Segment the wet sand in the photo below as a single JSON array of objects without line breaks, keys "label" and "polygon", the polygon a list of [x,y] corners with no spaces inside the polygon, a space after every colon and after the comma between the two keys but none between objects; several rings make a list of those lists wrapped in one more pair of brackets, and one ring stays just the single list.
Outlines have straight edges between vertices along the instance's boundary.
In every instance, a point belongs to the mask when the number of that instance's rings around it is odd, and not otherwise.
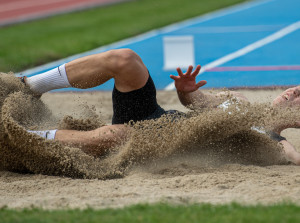
[{"label": "wet sand", "polygon": [[[120,178],[116,175],[107,180],[95,179],[86,177],[91,179],[77,179],[85,173],[81,168],[86,162],[99,162],[86,156],[79,163],[73,162],[73,167],[61,165],[69,171],[54,172],[57,170],[49,170],[49,175],[43,174],[18,173],[5,170],[0,171],[0,207],[5,206],[12,208],[21,208],[36,207],[48,209],[69,208],[82,208],[91,207],[96,208],[121,207],[138,203],[168,202],[178,204],[203,203],[226,203],[235,201],[244,204],[272,204],[284,201],[290,201],[300,204],[300,167],[285,163],[279,163],[253,162],[228,156],[213,155],[204,150],[200,152],[193,150],[185,153],[185,148],[181,148],[180,152],[174,153],[168,156],[155,156],[148,162],[140,162],[136,165],[131,166]],[[92,93],[48,93],[42,96],[41,100],[46,104],[55,117],[59,119],[67,114],[77,117],[85,106],[95,106],[95,111],[105,123],[109,123],[112,115],[110,92],[94,92]],[[164,109],[177,109],[181,111],[188,111],[179,102],[175,92],[158,92],[158,102]],[[252,102],[269,102],[282,90],[241,90]],[[42,161],[36,161],[34,151],[27,155],[21,146],[15,146],[13,153],[20,153],[26,156],[26,162],[20,162],[21,166],[34,172],[36,170],[29,165],[31,157],[37,165],[42,165]],[[296,147],[300,152],[300,145],[299,130],[291,129],[283,133]],[[45,147],[45,167],[48,165],[46,159],[52,156],[50,149],[53,145],[49,147],[39,140],[40,149]],[[78,176],[73,178],[65,176],[73,170]],[[16,125],[14,130],[8,131],[22,132]],[[37,169],[42,173],[47,173],[48,169]],[[4,124],[11,122],[4,115]],[[80,171],[76,172],[76,165],[81,166]],[[71,147],[69,155],[73,157],[73,151]],[[97,176],[96,172],[86,176]],[[55,151],[61,148],[55,144]],[[146,142],[155,144],[155,140]],[[95,169],[99,163],[94,163]],[[19,96],[11,101],[16,101]],[[6,129],[11,128],[6,124]],[[136,140],[141,140],[138,135]],[[10,139],[14,138],[9,134]]]}]

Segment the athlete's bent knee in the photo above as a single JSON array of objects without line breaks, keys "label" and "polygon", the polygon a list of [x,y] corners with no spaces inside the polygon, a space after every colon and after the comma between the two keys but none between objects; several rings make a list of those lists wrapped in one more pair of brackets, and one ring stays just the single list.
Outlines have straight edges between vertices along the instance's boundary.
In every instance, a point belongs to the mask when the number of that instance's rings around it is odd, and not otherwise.
[{"label": "athlete's bent knee", "polygon": [[115,69],[118,71],[126,69],[130,66],[131,67],[141,62],[141,58],[139,57],[137,53],[130,49],[121,49],[117,50],[111,51],[111,62],[112,60],[114,65],[114,69]]}]

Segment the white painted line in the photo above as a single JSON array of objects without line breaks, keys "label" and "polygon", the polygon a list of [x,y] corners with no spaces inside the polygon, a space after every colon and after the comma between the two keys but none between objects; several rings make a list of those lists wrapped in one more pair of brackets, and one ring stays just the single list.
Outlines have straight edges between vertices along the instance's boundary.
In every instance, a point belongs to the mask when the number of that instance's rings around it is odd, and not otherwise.
[{"label": "white painted line", "polygon": [[203,34],[222,33],[235,33],[254,32],[273,31],[279,30],[280,29],[287,25],[286,24],[282,24],[280,25],[260,25],[240,26],[228,26],[204,27],[200,27],[194,28],[196,27],[188,28],[184,29],[181,33],[180,31],[179,34],[190,34],[188,35],[195,34]]},{"label": "white painted line", "polygon": [[235,13],[268,3],[275,0],[255,0],[257,1],[246,2],[222,9],[209,13],[190,19],[177,23],[170,25],[160,29],[150,31],[141,35],[131,38],[126,39],[115,43],[97,48],[96,49],[79,54],[49,63],[33,68],[24,71],[15,75],[19,76],[26,76],[44,71],[81,57],[93,54],[98,53],[111,49],[123,47],[123,46],[138,42],[160,35],[193,25],[202,23],[210,20],[228,15]]},{"label": "white painted line", "polygon": [[[219,66],[244,55],[255,50],[264,46],[281,38],[299,29],[300,27],[300,21],[297,22],[292,24],[268,36],[249,45],[239,50],[234,52],[203,66],[199,74],[201,74],[207,70]],[[174,90],[175,88],[174,82],[166,86],[165,90]]]}]

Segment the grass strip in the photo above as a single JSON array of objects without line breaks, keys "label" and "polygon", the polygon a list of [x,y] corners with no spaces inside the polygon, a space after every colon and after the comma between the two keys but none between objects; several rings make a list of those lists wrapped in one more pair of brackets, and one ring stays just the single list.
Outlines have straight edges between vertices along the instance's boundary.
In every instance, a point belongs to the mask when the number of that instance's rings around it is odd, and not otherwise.
[{"label": "grass strip", "polygon": [[256,205],[258,206],[242,206],[238,204],[220,205],[203,204],[201,205],[181,205],[177,206],[164,204],[156,204],[154,205],[137,205],[120,209],[111,209],[95,210],[91,209],[79,210],[57,210],[51,211],[36,209],[15,210],[5,209],[0,210],[0,221],[7,223],[53,223],[79,222],[83,223],[106,222],[115,223],[113,222],[131,223],[139,222],[148,223],[157,223],[161,222],[166,223],[190,223],[195,222],[215,223],[220,222],[224,223],[241,222],[245,223],[249,222],[262,223],[270,222],[275,223],[293,222],[291,223],[299,222],[300,218],[300,207],[293,204],[278,204],[270,206]]},{"label": "grass strip", "polygon": [[7,27],[0,28],[0,71],[5,72],[12,71],[16,72],[62,58],[99,47],[114,42],[140,34],[150,30],[165,26],[169,24],[193,17],[238,3],[246,0],[140,0],[131,1],[105,7],[96,8],[84,11],[71,13],[25,23]]}]

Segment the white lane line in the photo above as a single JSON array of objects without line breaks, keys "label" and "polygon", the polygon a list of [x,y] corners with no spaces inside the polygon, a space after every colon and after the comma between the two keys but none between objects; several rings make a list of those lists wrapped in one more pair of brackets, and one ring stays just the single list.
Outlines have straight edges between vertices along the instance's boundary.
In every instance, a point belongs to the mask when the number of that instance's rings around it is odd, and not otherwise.
[{"label": "white lane line", "polygon": [[287,25],[288,24],[282,24],[280,25],[259,25],[239,26],[223,26],[207,27],[187,28],[179,32],[179,34],[190,34],[188,35],[195,34],[209,34],[218,33],[216,34],[223,33],[235,33],[254,32],[273,31],[275,31]]},{"label": "white lane line", "polygon": [[153,30],[137,36],[119,41],[114,43],[91,50],[62,59],[55,61],[36,67],[26,70],[16,74],[18,76],[23,76],[27,75],[29,76],[33,74],[39,73],[78,58],[89,55],[102,52],[111,49],[120,48],[130,44],[140,42],[153,37],[175,31],[179,29],[187,27],[193,25],[202,23],[207,21],[225,16],[249,9],[269,3],[275,0],[254,0],[256,1],[246,2],[242,3],[208,13],[200,16],[169,25],[160,29]]},{"label": "white lane line", "polygon": [[[201,70],[199,74],[201,74],[207,70],[219,66],[244,55],[255,50],[264,46],[281,38],[299,29],[300,27],[300,21],[298,21],[268,36],[249,45],[239,50],[229,54],[223,57],[212,62],[207,64],[201,68]],[[174,82],[166,86],[165,90],[174,90],[175,88]]]}]

